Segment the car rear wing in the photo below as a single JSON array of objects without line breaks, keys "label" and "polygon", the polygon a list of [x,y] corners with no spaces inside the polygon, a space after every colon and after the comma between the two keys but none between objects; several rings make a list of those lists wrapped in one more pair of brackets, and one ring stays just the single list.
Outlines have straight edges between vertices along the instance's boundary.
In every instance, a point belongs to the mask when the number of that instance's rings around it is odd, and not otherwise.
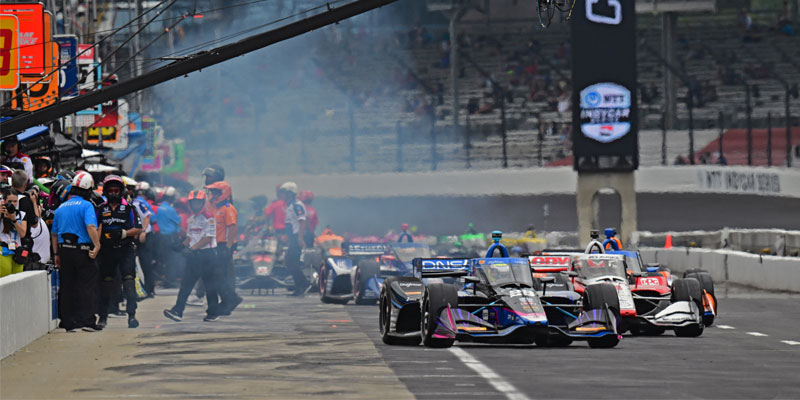
[{"label": "car rear wing", "polygon": [[533,272],[544,273],[553,272],[568,271],[571,267],[573,256],[568,254],[560,254],[556,255],[543,255],[529,256],[528,258],[529,264]]},{"label": "car rear wing", "polygon": [[388,248],[386,244],[380,243],[351,243],[347,245],[347,254],[351,256],[375,256],[382,255],[386,253]]},{"label": "car rear wing", "polygon": [[441,277],[456,277],[469,275],[470,269],[470,259],[466,258],[415,258],[412,262],[416,274],[422,278]]}]

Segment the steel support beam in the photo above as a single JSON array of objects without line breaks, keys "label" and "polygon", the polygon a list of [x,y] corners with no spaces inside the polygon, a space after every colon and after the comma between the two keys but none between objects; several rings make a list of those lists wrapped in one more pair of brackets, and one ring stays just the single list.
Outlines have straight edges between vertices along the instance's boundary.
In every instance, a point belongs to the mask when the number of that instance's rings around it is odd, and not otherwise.
[{"label": "steel support beam", "polygon": [[196,53],[157,69],[120,83],[32,112],[14,118],[0,123],[0,139],[10,136],[30,127],[46,123],[98,104],[125,96],[170,80],[223,62],[248,53],[303,34],[386,5],[397,0],[358,0],[338,8],[333,8],[302,20],[226,45],[207,51]]}]

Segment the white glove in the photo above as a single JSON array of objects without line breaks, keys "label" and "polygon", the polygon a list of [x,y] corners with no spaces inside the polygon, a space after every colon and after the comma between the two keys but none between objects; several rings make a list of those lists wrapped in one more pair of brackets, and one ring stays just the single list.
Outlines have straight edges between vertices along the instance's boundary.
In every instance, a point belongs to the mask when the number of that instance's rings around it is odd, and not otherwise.
[{"label": "white glove", "polygon": [[127,236],[127,231],[125,229],[121,229],[121,238],[119,239],[125,239]]}]

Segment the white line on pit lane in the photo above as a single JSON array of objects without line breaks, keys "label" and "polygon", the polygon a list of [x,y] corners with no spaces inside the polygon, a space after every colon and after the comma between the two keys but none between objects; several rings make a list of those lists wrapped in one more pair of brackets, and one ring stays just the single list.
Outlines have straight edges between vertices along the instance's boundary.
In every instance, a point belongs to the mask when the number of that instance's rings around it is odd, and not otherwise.
[{"label": "white line on pit lane", "polygon": [[453,354],[468,367],[476,372],[495,388],[499,392],[504,394],[508,399],[515,400],[526,400],[529,398],[517,389],[510,383],[501,377],[490,368],[476,359],[463,349],[456,347],[452,347],[448,350]]},{"label": "white line on pit lane", "polygon": [[791,346],[800,345],[800,342],[789,340],[782,340],[781,342]]},{"label": "white line on pit lane", "polygon": [[734,329],[736,328],[728,325],[717,325],[717,328],[722,329],[731,330],[729,329]]},{"label": "white line on pit lane", "polygon": [[745,333],[752,336],[761,337],[765,337],[769,335],[763,333],[757,332],[747,332]]}]

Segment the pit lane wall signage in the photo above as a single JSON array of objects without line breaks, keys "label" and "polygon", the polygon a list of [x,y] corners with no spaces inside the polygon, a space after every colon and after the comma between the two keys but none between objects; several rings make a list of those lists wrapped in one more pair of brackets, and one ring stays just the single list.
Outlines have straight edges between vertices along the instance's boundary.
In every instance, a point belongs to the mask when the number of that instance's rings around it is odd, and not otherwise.
[{"label": "pit lane wall signage", "polygon": [[697,171],[697,182],[698,188],[707,191],[718,191],[742,193],[769,194],[781,194],[781,180],[779,174],[772,172],[741,171],[720,169],[718,170],[711,170]]},{"label": "pit lane wall signage", "polygon": [[638,168],[638,132],[636,56],[636,26],[634,0],[576,0],[570,24],[571,31],[572,79],[572,129],[574,170],[585,170],[584,161],[588,160],[598,164],[597,158],[615,158],[624,157],[629,161],[623,169],[632,170]]}]

